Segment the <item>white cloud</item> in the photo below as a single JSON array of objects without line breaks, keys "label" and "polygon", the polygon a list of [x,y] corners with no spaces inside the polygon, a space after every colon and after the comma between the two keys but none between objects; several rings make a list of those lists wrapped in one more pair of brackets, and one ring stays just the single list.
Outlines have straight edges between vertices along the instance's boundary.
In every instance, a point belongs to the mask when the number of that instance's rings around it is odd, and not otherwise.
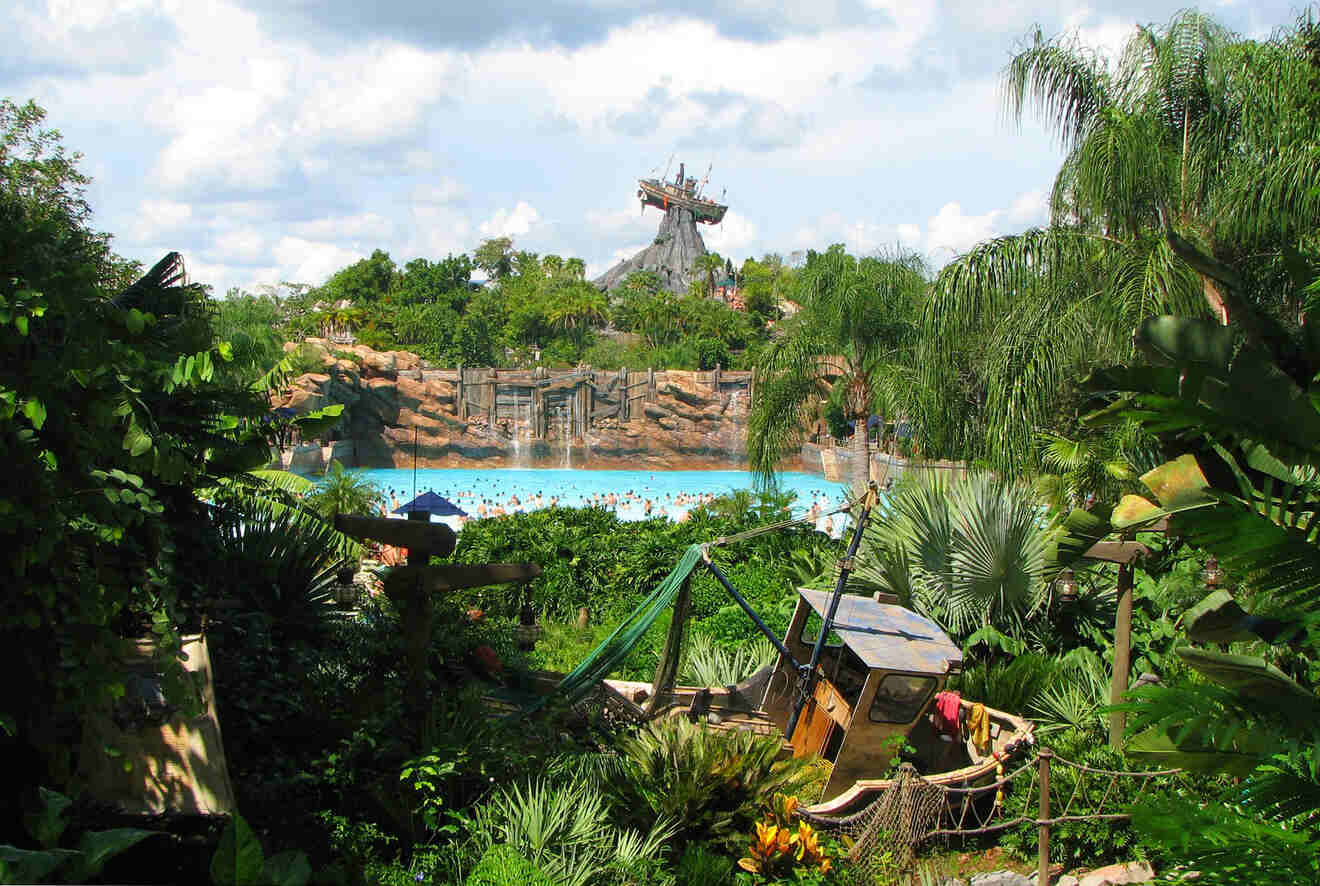
[{"label": "white cloud", "polygon": [[906,223],[898,225],[896,231],[899,244],[906,248],[918,248],[921,240],[921,229],[916,225]]},{"label": "white cloud", "polygon": [[137,221],[131,235],[136,241],[145,242],[167,239],[172,235],[177,233],[178,229],[191,221],[193,214],[191,204],[165,199],[146,199],[139,203],[136,215]]},{"label": "white cloud", "polygon": [[429,205],[445,205],[463,202],[468,196],[468,189],[461,183],[451,177],[443,177],[425,184],[417,186],[408,194],[414,204]]},{"label": "white cloud", "polygon": [[393,233],[394,225],[392,220],[374,212],[357,213],[359,214],[331,216],[309,221],[296,223],[287,227],[290,231],[300,237],[312,240],[326,240],[343,242],[362,241],[379,243],[387,241]]},{"label": "white cloud", "polygon": [[718,252],[726,257],[739,262],[757,241],[758,230],[755,224],[739,213],[731,210],[726,213],[721,224],[701,228],[703,240],[710,251]]},{"label": "white cloud", "polygon": [[311,241],[302,238],[286,236],[280,238],[273,250],[274,258],[284,273],[286,269],[289,275],[283,279],[320,285],[334,272],[365,257],[361,251],[350,250],[331,243]]},{"label": "white cloud", "polygon": [[971,246],[993,235],[996,221],[1002,214],[1002,210],[994,210],[981,215],[967,215],[957,201],[951,201],[943,206],[928,222],[925,246],[927,253],[935,258],[946,257],[962,253]]},{"label": "white cloud", "polygon": [[526,235],[541,219],[540,213],[525,201],[519,201],[512,210],[500,208],[488,219],[479,225],[478,230],[484,237],[515,237]]},{"label": "white cloud", "polygon": [[1025,192],[1016,199],[1007,211],[1005,217],[1008,222],[1025,227],[1041,225],[1047,221],[1048,211],[1048,198],[1045,191],[1037,189]]},{"label": "white cloud", "polygon": [[218,235],[215,239],[212,251],[231,261],[246,264],[255,263],[266,257],[266,240],[258,233],[249,229],[240,229]]}]

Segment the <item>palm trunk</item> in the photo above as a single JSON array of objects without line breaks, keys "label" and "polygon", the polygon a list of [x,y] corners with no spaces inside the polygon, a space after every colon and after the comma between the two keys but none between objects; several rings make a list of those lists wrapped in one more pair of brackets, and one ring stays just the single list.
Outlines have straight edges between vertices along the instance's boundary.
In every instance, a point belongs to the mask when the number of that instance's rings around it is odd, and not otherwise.
[{"label": "palm trunk", "polygon": [[867,418],[860,418],[855,421],[855,426],[852,444],[852,460],[851,483],[854,495],[860,495],[865,489],[869,481],[870,468],[869,463],[869,448],[867,438]]}]

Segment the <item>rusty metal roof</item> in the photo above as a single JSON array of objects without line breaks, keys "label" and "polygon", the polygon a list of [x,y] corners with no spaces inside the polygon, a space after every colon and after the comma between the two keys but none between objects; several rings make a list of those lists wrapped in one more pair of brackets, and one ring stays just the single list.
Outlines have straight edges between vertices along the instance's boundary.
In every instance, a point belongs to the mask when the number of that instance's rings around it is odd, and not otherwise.
[{"label": "rusty metal roof", "polygon": [[[938,674],[945,674],[952,665],[962,665],[962,652],[936,623],[906,608],[895,604],[875,602],[872,598],[845,593],[841,596],[835,618],[834,631],[868,668]],[[823,619],[829,605],[831,593],[799,588],[798,592]]]}]

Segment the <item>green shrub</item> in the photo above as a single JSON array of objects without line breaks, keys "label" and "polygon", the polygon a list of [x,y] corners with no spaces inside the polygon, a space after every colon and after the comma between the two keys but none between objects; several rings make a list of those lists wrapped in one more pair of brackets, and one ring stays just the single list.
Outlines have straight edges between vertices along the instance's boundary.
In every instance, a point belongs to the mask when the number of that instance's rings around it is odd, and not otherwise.
[{"label": "green shrub", "polygon": [[1001,660],[977,663],[950,681],[950,688],[959,691],[966,698],[1009,713],[1025,715],[1030,706],[1050,683],[1057,668],[1055,660],[1037,653],[1025,653],[1006,663]]},{"label": "green shrub", "polygon": [[777,656],[777,650],[765,637],[759,637],[735,649],[720,648],[706,634],[694,633],[687,638],[679,671],[679,680],[686,685],[717,687],[736,684],[773,662]]},{"label": "green shrub", "polygon": [[635,873],[651,868],[662,856],[674,826],[662,816],[644,833],[619,827],[611,821],[609,806],[595,784],[585,779],[575,779],[557,786],[542,781],[503,789],[475,811],[471,821],[472,840],[484,855],[493,847],[503,843],[560,886],[578,886],[610,880],[612,875]]},{"label": "green shrub", "polygon": [[738,730],[723,731],[692,723],[680,716],[651,722],[618,745],[624,764],[623,780],[617,785],[623,809],[647,809],[659,818],[678,822],[680,842],[703,840],[723,843],[734,849],[776,792],[795,796],[813,776],[808,767],[813,757],[778,759],[783,744],[780,736],[761,736]]},{"label": "green shrub", "polygon": [[467,880],[465,886],[556,886],[555,881],[548,876],[514,849],[506,844],[492,845],[485,853]]},{"label": "green shrub", "polygon": [[688,845],[675,867],[675,886],[703,886],[727,882],[733,872],[734,862],[729,856],[722,854],[703,844],[693,843]]},{"label": "green shrub", "polygon": [[321,346],[309,343],[301,343],[289,353],[292,377],[296,377],[304,374],[325,372],[327,351]]}]

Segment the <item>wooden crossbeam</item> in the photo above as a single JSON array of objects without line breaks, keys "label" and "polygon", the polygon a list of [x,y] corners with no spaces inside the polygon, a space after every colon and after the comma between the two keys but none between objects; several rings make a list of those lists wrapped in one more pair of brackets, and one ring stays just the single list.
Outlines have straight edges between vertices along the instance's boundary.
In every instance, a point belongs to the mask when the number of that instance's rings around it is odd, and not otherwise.
[{"label": "wooden crossbeam", "polygon": [[384,581],[387,594],[394,590],[409,590],[419,586],[431,594],[475,587],[529,581],[541,575],[543,569],[536,563],[506,563],[460,564],[447,563],[431,566],[422,564],[393,568]]},{"label": "wooden crossbeam", "polygon": [[454,551],[456,544],[456,535],[449,525],[418,520],[401,520],[379,517],[340,514],[336,516],[334,523],[336,529],[355,538],[377,540],[394,546],[425,551],[436,556],[446,556]]}]

